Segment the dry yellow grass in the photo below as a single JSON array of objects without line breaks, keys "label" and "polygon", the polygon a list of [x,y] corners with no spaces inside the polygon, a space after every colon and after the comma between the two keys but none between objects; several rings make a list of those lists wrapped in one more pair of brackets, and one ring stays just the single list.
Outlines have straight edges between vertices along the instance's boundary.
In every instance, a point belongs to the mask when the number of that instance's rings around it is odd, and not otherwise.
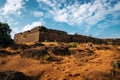
[{"label": "dry yellow grass", "polygon": [[[120,51],[116,50],[114,46],[109,45],[106,47],[110,47],[110,49],[102,49],[100,50],[95,48],[98,47],[107,46],[105,45],[92,45],[95,47],[92,50],[96,53],[90,56],[80,57],[78,57],[82,54],[84,55],[84,53],[79,53],[68,56],[60,56],[58,57],[62,60],[59,62],[43,62],[31,59],[23,58],[19,56],[19,54],[11,56],[4,57],[0,57],[0,64],[3,60],[5,63],[0,65],[0,71],[3,70],[14,70],[22,72],[29,76],[34,76],[34,77],[39,75],[40,73],[42,77],[39,77],[39,80],[49,80],[47,79],[54,80],[65,80],[63,79],[72,80],[85,80],[84,77],[85,77],[92,72],[97,72],[110,73],[110,69],[112,68],[110,64],[110,62],[119,58],[120,58]],[[74,51],[79,49],[82,50],[86,50],[86,44],[80,44],[76,47],[78,48],[71,48],[71,50],[75,50]],[[46,42],[42,42],[43,44],[47,46],[51,44],[58,45],[57,42],[50,42],[52,43]],[[8,48],[5,50],[12,51],[12,49],[10,48]],[[98,77],[100,76],[96,76],[94,77]],[[116,47],[119,48],[119,46]],[[43,72],[42,75],[41,72],[42,72]]]}]

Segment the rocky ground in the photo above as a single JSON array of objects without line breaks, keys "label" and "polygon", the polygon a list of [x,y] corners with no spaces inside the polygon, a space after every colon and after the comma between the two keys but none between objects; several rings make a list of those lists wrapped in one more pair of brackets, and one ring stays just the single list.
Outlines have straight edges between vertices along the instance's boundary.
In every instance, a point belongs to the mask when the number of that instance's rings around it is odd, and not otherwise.
[{"label": "rocky ground", "polygon": [[[44,43],[28,44],[24,45],[16,44],[6,48],[0,48],[0,80],[120,80],[120,71],[119,66],[120,68],[120,63],[118,63],[120,60],[120,46],[106,45],[99,45],[93,44],[93,49],[89,49],[86,43],[81,44],[69,43],[48,42],[47,42],[42,42]],[[116,62],[117,64],[117,66],[116,67]],[[115,62],[115,66],[114,64]]]}]

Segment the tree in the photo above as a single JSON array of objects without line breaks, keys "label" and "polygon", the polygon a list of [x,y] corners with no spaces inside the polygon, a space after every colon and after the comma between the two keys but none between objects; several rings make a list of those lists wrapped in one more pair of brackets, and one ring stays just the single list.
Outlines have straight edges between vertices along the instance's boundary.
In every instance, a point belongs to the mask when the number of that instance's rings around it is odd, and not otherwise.
[{"label": "tree", "polygon": [[93,42],[92,34],[91,33],[88,37],[88,42]]},{"label": "tree", "polygon": [[92,37],[92,34],[90,34],[89,37]]},{"label": "tree", "polygon": [[12,43],[12,38],[11,40],[10,32],[12,31],[7,23],[1,23],[0,21],[0,46],[5,47]]},{"label": "tree", "polygon": [[77,31],[75,34],[74,32],[74,35],[78,35]]}]

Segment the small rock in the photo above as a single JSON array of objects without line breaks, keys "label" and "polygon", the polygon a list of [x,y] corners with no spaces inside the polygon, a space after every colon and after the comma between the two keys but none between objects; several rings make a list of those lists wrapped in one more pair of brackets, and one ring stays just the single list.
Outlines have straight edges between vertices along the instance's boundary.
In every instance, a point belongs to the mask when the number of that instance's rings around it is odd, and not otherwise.
[{"label": "small rock", "polygon": [[0,65],[2,65],[6,63],[7,62],[4,61],[0,62]]},{"label": "small rock", "polygon": [[71,76],[79,76],[81,74],[79,73],[75,73]]},{"label": "small rock", "polygon": [[45,64],[45,62],[41,61],[40,64]]},{"label": "small rock", "polygon": [[45,75],[45,77],[49,77],[49,75]]},{"label": "small rock", "polygon": [[84,70],[87,71],[88,71],[88,69]]},{"label": "small rock", "polygon": [[65,69],[60,70],[63,71],[65,71]]},{"label": "small rock", "polygon": [[70,73],[70,71],[71,70],[67,69],[63,72],[66,73]]},{"label": "small rock", "polygon": [[59,61],[55,62],[55,64],[62,64],[60,63],[62,62]]},{"label": "small rock", "polygon": [[96,66],[99,66],[99,64],[96,64]]},{"label": "small rock", "polygon": [[67,80],[67,79],[63,77],[58,80]]},{"label": "small rock", "polygon": [[66,68],[70,68],[69,64],[68,66],[67,64]]},{"label": "small rock", "polygon": [[62,63],[66,63],[66,61],[62,61]]},{"label": "small rock", "polygon": [[84,60],[84,62],[88,62],[88,60]]},{"label": "small rock", "polygon": [[70,73],[68,73],[67,76],[74,76]]},{"label": "small rock", "polygon": [[54,64],[51,64],[51,66],[54,66]]},{"label": "small rock", "polygon": [[71,60],[66,61],[69,63],[70,61]]},{"label": "small rock", "polygon": [[82,66],[82,64],[77,64],[77,66]]},{"label": "small rock", "polygon": [[47,78],[49,79],[45,79],[48,80],[54,80],[51,78]]},{"label": "small rock", "polygon": [[78,61],[76,60],[75,58],[74,62]]},{"label": "small rock", "polygon": [[60,67],[55,67],[56,70],[60,69],[58,68]]}]

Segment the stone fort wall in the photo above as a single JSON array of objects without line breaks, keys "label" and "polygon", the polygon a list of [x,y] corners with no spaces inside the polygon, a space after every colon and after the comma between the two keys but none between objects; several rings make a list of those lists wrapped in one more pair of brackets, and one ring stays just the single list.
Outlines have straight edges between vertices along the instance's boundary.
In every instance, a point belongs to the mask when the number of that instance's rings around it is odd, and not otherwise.
[{"label": "stone fort wall", "polygon": [[31,29],[33,30],[26,31],[22,33],[15,34],[14,39],[15,42],[21,44],[21,43],[34,42],[42,42],[46,41],[55,42],[53,41],[62,42],[68,42],[69,37],[66,32],[62,31],[55,30],[44,28],[46,27],[37,27],[35,28]]},{"label": "stone fort wall", "polygon": [[15,34],[14,39],[15,42],[20,44],[32,42],[42,42],[46,41],[51,42],[56,42],[54,41],[59,42],[79,42],[83,43],[88,42],[99,43],[103,43],[103,40],[99,39],[86,36],[80,35],[68,35],[66,32],[57,30],[49,29],[48,29],[43,26],[39,27],[41,26],[39,26],[32,29],[33,30],[26,31],[22,33]]},{"label": "stone fort wall", "polygon": [[20,44],[30,42],[38,42],[39,40],[39,31],[35,32],[27,31],[26,32],[17,34],[15,34],[14,40],[15,42]]}]

